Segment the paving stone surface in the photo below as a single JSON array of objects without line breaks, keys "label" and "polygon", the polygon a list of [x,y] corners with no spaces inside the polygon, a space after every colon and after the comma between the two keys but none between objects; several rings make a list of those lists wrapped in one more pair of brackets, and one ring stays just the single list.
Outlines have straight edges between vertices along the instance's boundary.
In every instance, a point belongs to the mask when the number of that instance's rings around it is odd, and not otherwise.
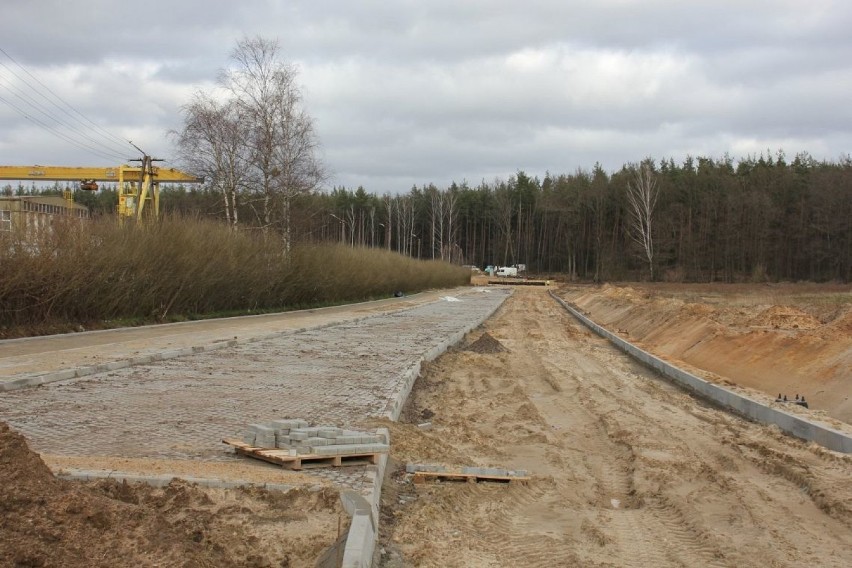
[{"label": "paving stone surface", "polygon": [[[441,300],[397,312],[208,352],[0,394],[0,417],[26,437],[35,451],[53,454],[204,460],[235,460],[220,440],[226,437],[240,438],[248,425],[280,418],[304,418],[315,424],[355,427],[364,417],[381,415],[402,389],[402,373],[434,347],[495,309],[509,293],[503,289],[490,289],[486,292],[471,292],[459,297],[460,301]],[[348,486],[358,486],[365,468],[352,467],[306,471]]]}]

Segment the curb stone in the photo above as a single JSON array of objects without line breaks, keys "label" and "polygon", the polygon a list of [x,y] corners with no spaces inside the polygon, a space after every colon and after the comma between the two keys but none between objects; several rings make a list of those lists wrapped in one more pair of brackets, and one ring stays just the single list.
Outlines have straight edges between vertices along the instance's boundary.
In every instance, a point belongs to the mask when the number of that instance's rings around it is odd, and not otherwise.
[{"label": "curb stone", "polygon": [[592,321],[551,291],[550,295],[572,315],[593,331],[635,359],[652,368],[688,391],[746,419],[767,425],[776,425],[786,434],[819,444],[831,450],[843,453],[852,453],[852,437],[842,432],[772,407],[724,388],[674,366],[637,347]]}]

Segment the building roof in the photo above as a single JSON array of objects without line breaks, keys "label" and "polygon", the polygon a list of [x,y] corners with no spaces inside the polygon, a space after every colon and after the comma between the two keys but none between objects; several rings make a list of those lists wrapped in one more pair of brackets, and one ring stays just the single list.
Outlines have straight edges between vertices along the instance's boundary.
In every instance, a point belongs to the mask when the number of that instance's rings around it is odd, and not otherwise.
[{"label": "building roof", "polygon": [[88,210],[87,206],[72,202],[69,203],[66,199],[60,196],[43,196],[37,195],[35,196],[0,196],[0,202],[5,201],[27,201],[33,203],[43,204],[57,206],[69,209],[75,209]]}]

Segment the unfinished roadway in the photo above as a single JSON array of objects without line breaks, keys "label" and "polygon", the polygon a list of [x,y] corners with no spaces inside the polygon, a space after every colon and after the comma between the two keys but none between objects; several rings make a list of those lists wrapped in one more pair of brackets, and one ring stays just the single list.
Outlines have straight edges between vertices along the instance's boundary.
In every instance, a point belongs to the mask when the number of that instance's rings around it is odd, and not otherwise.
[{"label": "unfinished roadway", "polygon": [[235,457],[221,442],[223,438],[239,436],[249,424],[284,417],[302,418],[314,423],[356,427],[368,417],[384,415],[406,391],[404,372],[424,357],[442,351],[453,336],[457,338],[489,316],[508,297],[505,291],[466,288],[356,305],[290,313],[105,331],[0,342],[0,391],[0,417],[24,436],[54,471],[86,471],[138,476],[177,475],[190,478],[274,484],[332,482],[339,486],[364,489],[365,467],[316,469],[310,474],[284,476],[280,468]]},{"label": "unfinished roadway", "polygon": [[[270,482],[281,477],[281,469],[236,458],[221,446],[219,439],[239,433],[246,424],[286,416],[355,427],[390,414],[406,390],[405,369],[501,307],[469,341],[487,331],[509,351],[488,353],[456,349],[435,361],[417,383],[399,424],[384,421],[391,431],[391,461],[382,496],[380,565],[394,566],[848,566],[852,560],[852,471],[849,457],[782,435],[777,429],[751,423],[695,399],[583,328],[541,289],[518,289],[509,299],[506,289],[468,289],[320,313],[256,318],[259,328],[236,320],[217,330],[163,328],[163,337],[110,342],[107,332],[90,334],[100,345],[38,349],[39,339],[0,344],[0,368],[22,370],[2,375],[4,383],[82,368],[82,377],[0,393],[0,415],[25,436],[54,469],[80,468],[165,473]],[[527,469],[534,478],[524,485],[452,484],[413,486],[400,474],[406,462]],[[325,484],[365,490],[367,468],[354,467],[286,475],[287,484]],[[122,358],[155,357],[165,352],[174,358],[99,373],[98,369]],[[416,427],[428,414],[431,430]],[[174,355],[187,349],[195,355]]]}]

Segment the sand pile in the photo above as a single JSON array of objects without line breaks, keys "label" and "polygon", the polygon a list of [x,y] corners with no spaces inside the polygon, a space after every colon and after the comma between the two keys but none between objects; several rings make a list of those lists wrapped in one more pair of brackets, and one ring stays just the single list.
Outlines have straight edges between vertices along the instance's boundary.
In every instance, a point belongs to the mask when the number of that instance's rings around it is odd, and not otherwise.
[{"label": "sand pile", "polygon": [[486,332],[475,341],[466,347],[465,350],[483,354],[492,354],[507,351],[506,347],[501,344],[498,340]]},{"label": "sand pile", "polygon": [[852,335],[852,307],[850,307],[841,312],[840,314],[829,323],[829,328],[846,336]]},{"label": "sand pile", "polygon": [[29,449],[24,438],[0,421],[0,566],[62,567],[173,566],[286,566],[312,562],[337,536],[333,533],[307,541],[290,540],[279,532],[274,547],[270,547],[253,533],[258,525],[280,522],[283,529],[295,509],[301,515],[310,510],[335,510],[339,505],[336,492],[318,491],[308,497],[307,492],[284,493],[253,490],[220,491],[200,489],[179,480],[162,489],[145,486],[133,486],[113,481],[84,484],[56,479],[38,455]]},{"label": "sand pile", "polygon": [[821,326],[820,321],[806,312],[792,306],[774,305],[764,310],[749,321],[749,325],[757,327],[770,327],[774,329],[815,329]]}]

